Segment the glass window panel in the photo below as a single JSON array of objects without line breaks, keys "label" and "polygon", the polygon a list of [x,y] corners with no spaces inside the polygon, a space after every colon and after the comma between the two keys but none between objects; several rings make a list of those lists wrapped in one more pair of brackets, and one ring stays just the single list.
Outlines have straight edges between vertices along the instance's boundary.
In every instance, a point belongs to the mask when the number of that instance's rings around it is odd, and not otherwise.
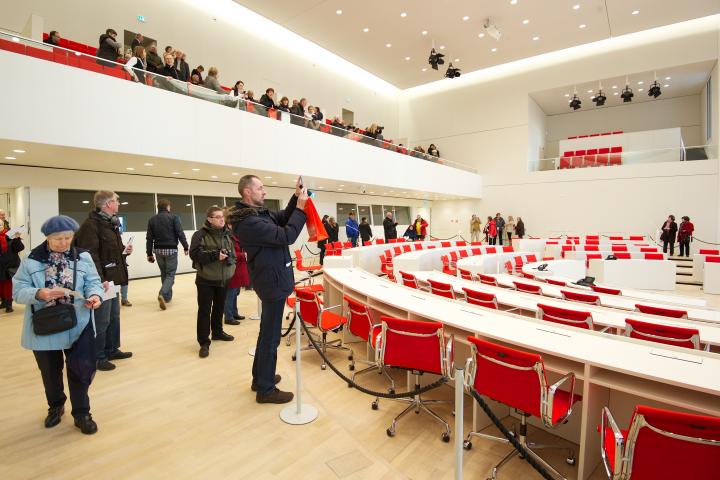
[{"label": "glass window panel", "polygon": [[357,220],[359,224],[360,222],[363,217],[366,217],[368,222],[372,224],[372,217],[370,209],[370,207],[365,205],[360,205],[358,206],[357,215]]},{"label": "glass window panel", "polygon": [[198,196],[194,196],[195,212],[196,230],[200,228],[206,222],[206,212],[209,207],[214,206],[222,207],[225,205],[225,201],[224,197]]},{"label": "glass window panel", "polygon": [[372,213],[372,221],[373,225],[382,225],[385,214],[384,210],[382,205],[371,205]]},{"label": "glass window panel", "polygon": [[357,207],[356,204],[338,203],[337,206],[337,214],[335,219],[338,224],[344,225],[350,211],[356,211]]},{"label": "glass window panel", "polygon": [[120,203],[119,210],[117,215],[120,220],[122,232],[146,232],[148,219],[156,213],[156,209],[155,194],[151,193],[116,192],[119,197]]},{"label": "glass window panel", "polygon": [[410,207],[404,206],[395,206],[393,208],[395,212],[394,215],[395,221],[402,225],[410,225]]},{"label": "glass window panel", "polygon": [[74,219],[81,225],[87,219],[89,212],[94,211],[93,198],[95,191],[85,190],[76,190],[60,189],[58,192],[59,210],[59,214],[68,216]]},{"label": "glass window panel", "polygon": [[162,194],[158,193],[157,196],[158,202],[163,199],[169,200],[171,203],[171,212],[179,217],[184,230],[196,230],[194,223],[192,202],[193,200],[191,195]]}]

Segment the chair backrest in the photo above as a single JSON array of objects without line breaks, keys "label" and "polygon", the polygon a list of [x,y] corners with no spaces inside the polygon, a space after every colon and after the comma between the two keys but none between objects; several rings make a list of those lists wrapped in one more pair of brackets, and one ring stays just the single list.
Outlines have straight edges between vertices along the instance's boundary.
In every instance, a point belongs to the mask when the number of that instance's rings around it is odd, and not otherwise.
[{"label": "chair backrest", "polygon": [[612,244],[611,249],[613,252],[624,252],[628,251],[628,249],[627,245],[613,245]]},{"label": "chair backrest", "polygon": [[348,328],[350,332],[368,342],[371,339],[372,321],[368,307],[364,304],[356,301],[344,295],[344,299],[348,305],[348,313],[347,317],[348,321]]},{"label": "chair backrest", "polygon": [[568,284],[564,281],[556,280],[549,278],[547,278],[546,281],[547,283],[552,285],[565,287]]},{"label": "chair backrest", "polygon": [[393,252],[395,256],[401,255],[403,252],[402,253],[402,249],[400,246],[396,246],[394,247],[393,248]]},{"label": "chair backrest", "polygon": [[467,246],[467,242],[463,240],[459,240],[461,241],[456,241],[456,246],[461,247]]},{"label": "chair backrest", "polygon": [[600,305],[600,300],[599,296],[585,293],[568,290],[561,290],[561,293],[563,300],[578,302],[595,305]]},{"label": "chair backrest", "polygon": [[459,272],[462,279],[472,281],[473,279],[473,273],[468,270],[464,270],[466,269],[458,268]]},{"label": "chair backrest", "polygon": [[543,361],[540,355],[521,351],[473,337],[467,338],[471,345],[473,362],[469,376],[472,380],[472,385],[478,393],[528,414],[539,417],[541,413],[541,398],[547,385]]},{"label": "chair backrest", "polygon": [[616,289],[614,288],[591,285],[592,290],[597,293],[613,295],[622,295],[622,293],[620,289]]},{"label": "chair backrest", "polygon": [[706,256],[705,258],[705,262],[708,263],[720,263],[720,256]]},{"label": "chair backrest", "polygon": [[514,269],[512,264],[509,260],[504,263],[505,268],[507,273],[512,275],[514,271]]},{"label": "chair backrest", "polygon": [[486,293],[463,287],[463,291],[465,292],[466,296],[466,301],[467,303],[493,309],[498,309],[498,303],[495,295],[491,293]]},{"label": "chair backrest", "polygon": [[688,312],[684,310],[673,309],[669,308],[640,304],[635,304],[636,311],[642,312],[642,313],[674,318],[688,319]]},{"label": "chair backrest", "polygon": [[430,284],[431,293],[443,297],[452,299],[456,299],[455,293],[453,289],[451,284],[435,281],[431,279],[427,279],[429,286]]},{"label": "chair backrest", "polygon": [[402,280],[402,284],[405,286],[417,289],[419,288],[418,283],[418,282],[415,276],[406,272],[400,271],[400,275]]},{"label": "chair backrest", "polygon": [[620,251],[622,252],[615,252],[614,255],[618,260],[623,259],[631,259],[631,253],[629,252],[624,252]]},{"label": "chair backrest", "polygon": [[368,246],[372,244],[372,241],[364,241],[363,244],[363,246]]},{"label": "chair backrest", "polygon": [[529,293],[537,295],[542,295],[542,289],[539,285],[528,284],[523,282],[513,281],[517,291],[525,293]]},{"label": "chair backrest", "polygon": [[644,253],[644,259],[647,260],[663,260],[665,259],[664,254],[660,253]]},{"label": "chair backrest", "polygon": [[510,253],[514,251],[514,249],[511,245],[507,245],[502,247],[502,252],[505,253]]},{"label": "chair backrest", "polygon": [[630,241],[640,241],[644,240],[644,236],[640,235],[630,235],[629,238]]},{"label": "chair backrest", "polygon": [[403,252],[407,253],[412,251],[412,245],[407,244],[402,246]]},{"label": "chair backrest", "polygon": [[527,263],[530,263],[537,262],[537,258],[535,254],[527,254],[525,258]]},{"label": "chair backrest", "polygon": [[459,258],[458,255],[456,251],[452,251],[449,253],[452,263],[458,262],[456,261],[460,259]]},{"label": "chair backrest", "polygon": [[487,275],[480,273],[478,275],[479,278],[481,283],[488,285],[494,286],[498,286],[497,279],[493,276]]},{"label": "chair backrest", "polygon": [[441,247],[446,248],[451,246],[451,242],[447,241],[442,241],[441,243]]},{"label": "chair backrest", "polygon": [[459,252],[459,257],[462,258],[467,258],[469,256],[469,252],[467,250],[463,250]]},{"label": "chair backrest", "polygon": [[379,245],[380,244],[385,244],[385,240],[384,239],[376,238],[375,241],[375,243]]},{"label": "chair backrest", "polygon": [[380,352],[380,365],[385,366],[390,366],[437,374],[447,374],[447,367],[445,359],[443,323],[437,322],[408,320],[382,316],[381,321],[382,326]]},{"label": "chair backrest", "polygon": [[321,309],[321,306],[316,292],[306,288],[295,288],[295,291],[299,313],[304,322],[309,325],[318,326]]},{"label": "chair backrest", "polygon": [[699,329],[656,324],[644,321],[631,319],[626,319],[626,323],[625,336],[649,341],[659,343],[694,349],[700,349]]},{"label": "chair backrest", "polygon": [[717,478],[720,471],[720,418],[637,405],[633,414],[625,443],[624,452],[615,452],[627,460],[622,466],[622,472],[613,472],[625,474],[619,478],[646,479],[659,479],[663,478],[708,480]]},{"label": "chair backrest", "polygon": [[659,250],[655,247],[641,247],[640,250],[641,253],[657,253],[658,251]]},{"label": "chair backrest", "polygon": [[599,251],[599,246],[597,245],[585,245],[584,249],[586,252],[589,251]]},{"label": "chair backrest", "polygon": [[471,252],[473,256],[480,255],[482,254],[482,250],[479,248],[471,248]]},{"label": "chair backrest", "polygon": [[522,257],[523,256],[515,256],[513,259],[516,267],[521,267],[524,265],[524,261]]},{"label": "chair backrest", "polygon": [[521,273],[522,277],[532,280],[535,279],[535,276],[532,274],[527,273],[523,271],[519,272]]},{"label": "chair backrest", "polygon": [[720,249],[699,249],[698,253],[700,254],[711,255],[720,255]]},{"label": "chair backrest", "polygon": [[489,254],[493,254],[497,253],[497,251],[496,247],[487,247],[486,249],[486,253]]},{"label": "chair backrest", "polygon": [[591,313],[586,311],[581,311],[553,306],[539,303],[538,305],[537,318],[543,320],[575,327],[593,330],[593,321]]}]

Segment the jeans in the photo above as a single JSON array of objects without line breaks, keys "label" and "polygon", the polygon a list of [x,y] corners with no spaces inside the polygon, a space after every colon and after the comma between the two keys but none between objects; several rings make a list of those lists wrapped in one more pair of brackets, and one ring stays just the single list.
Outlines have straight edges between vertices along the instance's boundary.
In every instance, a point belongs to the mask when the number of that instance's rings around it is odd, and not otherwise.
[{"label": "jeans", "polygon": [[512,232],[507,232],[508,240],[508,245],[512,245]]},{"label": "jeans", "polygon": [[282,320],[285,304],[285,299],[279,299],[275,300],[262,300],[262,310],[261,314],[260,327],[252,369],[253,379],[253,384],[256,385],[258,394],[265,394],[270,393],[274,390],[275,386],[274,378],[276,373],[277,351],[280,341],[282,325]]},{"label": "jeans", "polygon": [[95,312],[95,317],[97,333],[95,338],[96,352],[96,357],[98,361],[106,360],[113,353],[119,350],[120,344],[120,302],[119,295],[112,299],[104,301],[100,307]]},{"label": "jeans", "polygon": [[89,322],[78,339],[68,350],[33,351],[38,366],[40,370],[47,401],[49,407],[58,407],[65,404],[67,397],[64,392],[63,375],[63,352],[67,363],[67,377],[72,408],[72,415],[76,417],[89,414],[90,408],[88,390],[94,376],[96,367],[95,352],[92,323]]},{"label": "jeans", "polygon": [[674,241],[663,240],[663,253],[667,253],[669,245],[670,255],[670,256],[674,256]]},{"label": "jeans", "polygon": [[240,292],[240,286],[235,288],[227,288],[224,311],[225,320],[232,320],[236,316],[240,316],[237,307],[237,298]]},{"label": "jeans", "polygon": [[172,300],[172,287],[173,287],[178,264],[178,254],[168,255],[163,255],[156,253],[155,255],[156,261],[160,270],[162,285],[159,293],[167,303]]},{"label": "jeans", "polygon": [[352,236],[354,237],[349,237],[349,239],[353,248],[358,246],[358,236]]},{"label": "jeans", "polygon": [[679,250],[680,248],[679,256],[683,256],[689,257],[690,251],[690,238],[688,237],[687,239],[681,240],[679,242]]},{"label": "jeans", "polygon": [[129,285],[127,284],[121,286],[121,291],[120,293],[122,302],[126,302],[128,299],[128,289]]},{"label": "jeans", "polygon": [[223,333],[222,326],[222,318],[226,296],[226,289],[225,287],[196,284],[198,309],[197,316],[197,340],[200,346],[206,345],[210,345],[211,341],[209,337],[211,332],[213,336],[219,335]]},{"label": "jeans", "polygon": [[502,245],[503,245],[503,238],[504,230],[502,229],[498,229],[497,231],[497,235],[496,240],[497,244]]}]

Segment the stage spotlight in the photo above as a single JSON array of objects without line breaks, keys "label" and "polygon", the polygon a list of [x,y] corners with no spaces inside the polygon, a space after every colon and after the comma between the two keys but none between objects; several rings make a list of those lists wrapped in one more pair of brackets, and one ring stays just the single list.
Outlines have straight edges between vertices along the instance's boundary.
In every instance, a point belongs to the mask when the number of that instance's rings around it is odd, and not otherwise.
[{"label": "stage spotlight", "polygon": [[606,97],[602,90],[599,90],[598,92],[592,100],[598,107],[604,105],[607,98]]},{"label": "stage spotlight", "polygon": [[580,108],[582,103],[578,96],[574,93],[573,97],[569,103],[569,106],[575,110],[579,109]]},{"label": "stage spotlight", "polygon": [[626,103],[631,102],[634,95],[632,90],[626,83],[626,86],[623,90],[621,94],[621,98],[622,98],[624,103]]},{"label": "stage spotlight", "polygon": [[656,82],[655,80],[648,91],[648,96],[651,96],[655,98],[659,97],[661,95],[661,91],[660,86],[657,81]]},{"label": "stage spotlight", "polygon": [[450,63],[445,75],[446,78],[448,78],[452,79],[461,76],[461,72],[459,68],[453,67],[452,63]]},{"label": "stage spotlight", "polygon": [[431,52],[428,61],[431,66],[433,70],[438,70],[438,65],[443,65],[444,63],[444,54],[440,53],[437,53],[435,49],[433,48],[432,47]]}]

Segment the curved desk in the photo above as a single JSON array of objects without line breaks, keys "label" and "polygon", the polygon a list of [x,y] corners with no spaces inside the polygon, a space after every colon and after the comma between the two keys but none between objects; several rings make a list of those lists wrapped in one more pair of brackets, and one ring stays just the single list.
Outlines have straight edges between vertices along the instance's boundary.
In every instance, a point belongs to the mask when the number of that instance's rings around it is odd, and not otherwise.
[{"label": "curved desk", "polygon": [[[441,247],[443,241],[423,241],[421,242],[407,242],[376,244],[352,248],[343,250],[341,256],[351,256],[353,265],[376,275],[381,273],[381,266],[379,257],[384,254],[386,250],[391,249],[397,246],[401,248],[405,245],[410,245],[414,247],[421,244],[425,250],[429,246]],[[461,241],[451,241],[452,245],[456,246],[458,242],[465,243]],[[327,259],[332,257],[325,257]]]},{"label": "curved desk", "polygon": [[676,265],[674,261],[664,260],[624,259],[613,260],[593,259],[589,261],[588,275],[596,278],[597,282],[618,288],[631,288],[655,290],[675,290],[676,284]]},{"label": "curved desk", "polygon": [[[438,270],[442,269],[441,257],[447,255],[451,252],[456,252],[467,251],[470,256],[464,258],[484,257],[492,254],[487,253],[488,249],[502,250],[503,246],[484,245],[479,246],[467,247],[450,247],[420,250],[404,253],[393,258],[393,266],[395,275],[398,276],[400,271],[431,270]],[[480,249],[482,255],[472,255],[471,249]],[[504,252],[508,254],[513,252]]]},{"label": "curved desk", "polygon": [[[375,276],[359,268],[325,269],[324,277],[326,301],[333,305],[342,303],[342,296],[346,295],[368,305],[374,312],[417,320],[441,321],[446,327],[446,332],[455,334],[458,349],[455,356],[457,362],[464,361],[460,346],[464,335],[473,335],[542,354],[548,370],[558,376],[573,370],[577,377],[576,389],[583,397],[569,423],[552,432],[563,437],[575,432],[574,440],[580,445],[578,453],[578,478],[583,480],[589,477],[600,462],[600,438],[596,431],[602,408],[609,405],[620,417],[620,421],[628,421],[635,404],[639,403],[691,410],[699,413],[720,416],[720,355],[683,349],[558,325],[550,325],[535,319],[488,310],[408,288]],[[486,418],[474,408],[475,429]],[[579,433],[573,430],[579,418]]]}]

